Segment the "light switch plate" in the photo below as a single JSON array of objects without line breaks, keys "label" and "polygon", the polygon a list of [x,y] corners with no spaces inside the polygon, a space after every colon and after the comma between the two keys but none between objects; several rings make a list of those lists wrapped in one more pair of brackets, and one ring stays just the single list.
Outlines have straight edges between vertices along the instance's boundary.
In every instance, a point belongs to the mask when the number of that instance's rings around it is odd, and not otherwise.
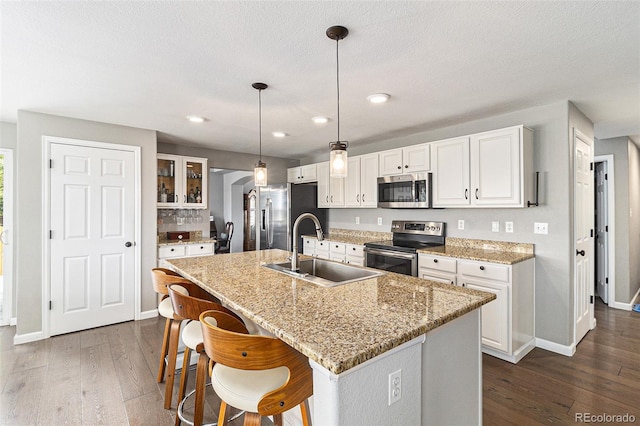
[{"label": "light switch plate", "polygon": [[534,234],[548,234],[548,223],[536,223],[538,222],[534,223]]},{"label": "light switch plate", "polygon": [[465,225],[464,220],[458,220],[458,229],[460,230],[464,230]]},{"label": "light switch plate", "polygon": [[500,230],[500,222],[496,221],[493,221],[492,224],[492,232],[499,232]]}]

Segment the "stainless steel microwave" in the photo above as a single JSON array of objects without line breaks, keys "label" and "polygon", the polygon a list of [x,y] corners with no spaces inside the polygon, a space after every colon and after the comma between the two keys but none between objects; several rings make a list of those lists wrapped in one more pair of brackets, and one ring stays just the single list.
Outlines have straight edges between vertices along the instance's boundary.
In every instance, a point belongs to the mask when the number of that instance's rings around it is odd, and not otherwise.
[{"label": "stainless steel microwave", "polygon": [[380,177],[378,179],[378,208],[431,208],[432,192],[431,173],[417,173],[415,174],[410,174]]}]

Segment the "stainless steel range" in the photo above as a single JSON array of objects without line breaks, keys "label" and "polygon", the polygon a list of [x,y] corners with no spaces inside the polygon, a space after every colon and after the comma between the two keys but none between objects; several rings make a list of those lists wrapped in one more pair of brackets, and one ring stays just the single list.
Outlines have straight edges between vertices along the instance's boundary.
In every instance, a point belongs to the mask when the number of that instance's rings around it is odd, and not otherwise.
[{"label": "stainless steel range", "polygon": [[439,249],[444,250],[445,238],[445,223],[441,222],[413,221],[393,221],[391,228],[393,239],[389,241],[370,242],[366,244],[364,249],[366,266],[407,275],[418,276],[418,258],[417,251],[422,248]]}]

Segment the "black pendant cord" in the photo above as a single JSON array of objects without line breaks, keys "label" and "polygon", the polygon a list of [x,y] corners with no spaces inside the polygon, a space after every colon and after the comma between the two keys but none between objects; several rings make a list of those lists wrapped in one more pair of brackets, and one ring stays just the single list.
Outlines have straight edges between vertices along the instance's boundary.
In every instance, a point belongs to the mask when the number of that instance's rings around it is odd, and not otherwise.
[{"label": "black pendant cord", "polygon": [[339,73],[339,39],[336,39],[336,70],[337,92],[337,142],[340,142],[340,96]]},{"label": "black pendant cord", "polygon": [[259,94],[259,158],[260,156],[259,160],[260,164],[262,162],[261,151],[261,91],[263,90],[258,90]]}]

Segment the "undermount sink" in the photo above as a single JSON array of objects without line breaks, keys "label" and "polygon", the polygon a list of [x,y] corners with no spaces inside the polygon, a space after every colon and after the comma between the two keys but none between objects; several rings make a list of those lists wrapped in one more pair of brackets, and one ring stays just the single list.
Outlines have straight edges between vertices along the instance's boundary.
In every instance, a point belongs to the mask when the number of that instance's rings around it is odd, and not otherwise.
[{"label": "undermount sink", "polygon": [[325,287],[331,287],[363,280],[383,275],[383,272],[322,259],[315,258],[302,260],[298,261],[299,271],[291,271],[291,262],[276,263],[264,265],[264,267]]}]

